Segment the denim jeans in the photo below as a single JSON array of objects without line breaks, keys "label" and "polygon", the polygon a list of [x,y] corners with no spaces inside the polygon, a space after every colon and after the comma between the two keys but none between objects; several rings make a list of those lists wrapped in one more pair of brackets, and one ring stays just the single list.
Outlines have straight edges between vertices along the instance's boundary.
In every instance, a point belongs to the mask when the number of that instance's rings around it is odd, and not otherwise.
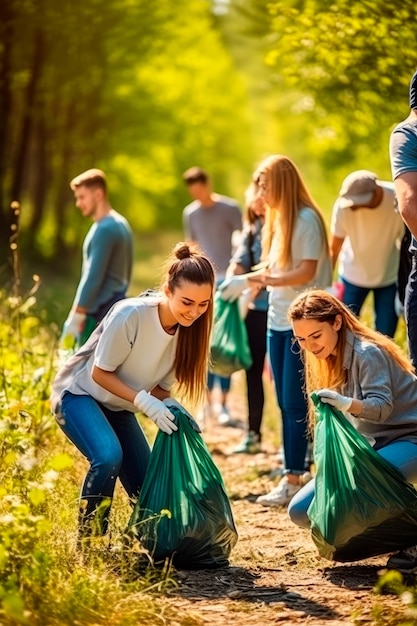
[{"label": "denim jeans", "polygon": [[268,330],[267,335],[268,352],[275,385],[276,394],[282,417],[282,433],[285,462],[287,472],[299,474],[304,473],[304,466],[307,443],[307,404],[303,390],[304,380],[303,373],[304,369],[299,351],[293,352],[291,348],[292,344],[292,330],[280,331]]},{"label": "denim jeans", "polygon": [[[400,471],[408,482],[413,483],[417,483],[417,444],[406,441],[399,441],[390,444],[376,451],[384,458]],[[306,529],[310,528],[310,521],[307,515],[307,511],[313,499],[315,490],[315,480],[313,479],[298,491],[291,501],[288,508],[288,514],[291,520],[297,525]]]},{"label": "denim jeans", "polygon": [[375,329],[380,332],[390,337],[394,336],[396,330],[398,319],[395,307],[395,301],[397,289],[396,283],[387,286],[375,288],[370,288],[357,286],[350,283],[342,277],[340,279],[344,286],[343,301],[358,317],[365,300],[368,294],[372,291],[374,299]]},{"label": "denim jeans", "polygon": [[217,381],[219,385],[222,392],[225,393],[229,392],[231,385],[231,378],[222,376],[210,372],[208,373],[207,386],[208,390],[211,391],[215,388]]},{"label": "denim jeans", "polygon": [[[133,505],[138,497],[144,478],[150,455],[150,448],[145,436],[134,414],[128,411],[111,411],[89,396],[71,394],[67,392],[63,397],[57,420],[58,424],[65,434],[91,464],[81,489],[80,518],[80,531],[90,535],[92,522],[97,533],[104,534],[107,529],[111,503],[116,481],[118,476]],[[100,523],[95,520],[96,512],[100,508]]]},{"label": "denim jeans", "polygon": [[415,369],[417,366],[417,258],[414,254],[412,257],[412,267],[409,276],[405,294],[405,300],[404,304],[405,310],[405,317],[407,329],[408,343],[410,357]]}]

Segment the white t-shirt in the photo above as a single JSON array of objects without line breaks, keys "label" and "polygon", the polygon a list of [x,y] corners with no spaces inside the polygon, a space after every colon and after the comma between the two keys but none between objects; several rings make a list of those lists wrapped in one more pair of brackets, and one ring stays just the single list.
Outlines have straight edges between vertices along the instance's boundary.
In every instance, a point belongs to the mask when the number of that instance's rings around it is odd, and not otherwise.
[{"label": "white t-shirt", "polygon": [[396,209],[393,183],[383,181],[378,183],[383,189],[383,197],[381,203],[375,208],[361,208],[354,210],[350,208],[341,208],[337,199],[333,208],[331,224],[331,231],[334,236],[344,239],[339,257],[339,274],[349,282],[357,286],[368,288],[381,287],[393,284],[397,281],[400,253],[400,241],[404,233],[404,224],[400,214]]},{"label": "white t-shirt", "polygon": [[332,271],[328,248],[321,223],[315,211],[307,206],[298,211],[298,217],[293,234],[291,248],[292,261],[290,266],[283,269],[276,265],[278,245],[278,238],[273,239],[269,256],[271,273],[279,274],[295,268],[304,260],[318,260],[316,274],[312,280],[299,286],[293,286],[273,287],[269,288],[268,329],[281,331],[292,329],[287,317],[288,310],[290,305],[297,295],[306,289],[315,287],[321,289],[329,288],[332,281]]},{"label": "white t-shirt", "polygon": [[161,298],[148,296],[143,298],[128,298],[117,303],[105,318],[97,344],[93,350],[89,350],[89,346],[95,339],[94,335],[99,329],[95,331],[88,341],[74,356],[69,359],[58,373],[53,385],[51,400],[54,411],[64,392],[68,391],[76,395],[89,395],[111,410],[127,410],[138,413],[137,406],[107,391],[93,380],[91,375],[93,364],[109,372],[116,371],[121,380],[138,391],[143,389],[149,391],[157,385],[168,391],[175,382],[174,364],[177,342],[177,334],[171,335],[165,332],[159,320],[158,307]]}]

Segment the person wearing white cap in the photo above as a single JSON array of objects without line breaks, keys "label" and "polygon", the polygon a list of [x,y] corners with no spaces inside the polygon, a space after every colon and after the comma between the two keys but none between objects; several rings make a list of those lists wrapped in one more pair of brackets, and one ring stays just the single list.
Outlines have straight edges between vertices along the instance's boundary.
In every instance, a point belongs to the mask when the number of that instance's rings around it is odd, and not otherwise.
[{"label": "person wearing white cap", "polygon": [[339,262],[338,269],[342,290],[342,299],[358,317],[368,293],[373,292],[375,323],[376,330],[391,337],[395,334],[398,318],[395,307],[395,303],[400,255],[400,242],[404,234],[404,224],[396,206],[393,182],[379,180],[376,174],[368,170],[358,170],[351,173],[344,179],[332,213],[330,246],[333,268]]},{"label": "person wearing white cap", "polygon": [[410,112],[407,118],[396,126],[390,135],[390,155],[391,165],[400,214],[411,232],[412,236],[410,247],[410,251],[412,259],[412,265],[407,284],[404,304],[410,356],[415,368],[417,364],[417,70],[410,80],[409,95]]}]

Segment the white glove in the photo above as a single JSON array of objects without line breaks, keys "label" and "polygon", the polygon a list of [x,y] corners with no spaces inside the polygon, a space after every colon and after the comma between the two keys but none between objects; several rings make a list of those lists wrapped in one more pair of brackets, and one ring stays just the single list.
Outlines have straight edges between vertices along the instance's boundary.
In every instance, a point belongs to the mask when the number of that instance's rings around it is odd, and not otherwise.
[{"label": "white glove", "polygon": [[201,430],[199,426],[195,420],[191,415],[179,402],[174,399],[170,397],[165,399],[163,402],[167,407],[175,407],[179,409],[182,413],[186,415],[192,427],[196,432],[201,433]]},{"label": "white glove", "polygon": [[220,295],[223,300],[231,302],[237,300],[244,290],[249,287],[248,279],[247,276],[243,274],[244,275],[235,275],[225,279],[221,284],[218,289]]},{"label": "white glove", "polygon": [[317,395],[322,402],[330,405],[343,412],[349,410],[352,404],[353,398],[347,397],[340,394],[332,390],[328,389],[322,389],[317,391]]},{"label": "white glove", "polygon": [[137,408],[151,419],[159,428],[161,430],[167,434],[172,434],[172,432],[178,430],[178,428],[174,422],[175,417],[169,410],[163,402],[145,391],[146,390],[141,390],[135,397],[134,404]]},{"label": "white glove", "polygon": [[72,310],[64,323],[63,328],[60,339],[60,344],[64,347],[69,349],[74,347],[85,326],[87,315],[84,313],[77,312]]}]

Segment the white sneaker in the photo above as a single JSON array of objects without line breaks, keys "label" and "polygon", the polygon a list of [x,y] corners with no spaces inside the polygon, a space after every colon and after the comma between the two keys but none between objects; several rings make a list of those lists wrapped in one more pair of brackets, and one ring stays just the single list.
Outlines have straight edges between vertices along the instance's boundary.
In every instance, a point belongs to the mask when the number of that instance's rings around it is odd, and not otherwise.
[{"label": "white sneaker", "polygon": [[219,424],[225,426],[230,425],[234,423],[226,406],[223,405],[220,410],[218,414],[217,420]]},{"label": "white sneaker", "polygon": [[294,485],[288,482],[288,478],[284,476],[278,485],[268,493],[260,496],[257,498],[256,503],[262,504],[264,506],[287,506],[293,497],[301,488],[307,482],[311,479],[311,475],[306,472],[304,475],[300,476],[300,481],[298,485]]}]

